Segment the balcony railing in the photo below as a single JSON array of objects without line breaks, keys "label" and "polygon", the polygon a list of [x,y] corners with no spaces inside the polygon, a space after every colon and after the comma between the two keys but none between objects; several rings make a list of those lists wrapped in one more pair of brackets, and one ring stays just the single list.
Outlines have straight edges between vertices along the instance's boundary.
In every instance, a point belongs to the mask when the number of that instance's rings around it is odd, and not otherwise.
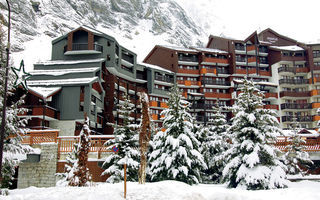
[{"label": "balcony railing", "polygon": [[309,80],[307,79],[280,79],[279,82],[279,84],[309,84]]},{"label": "balcony railing", "polygon": [[161,81],[165,82],[172,83],[174,82],[174,78],[169,77],[165,76],[160,76],[156,75],[155,78],[155,80]]},{"label": "balcony railing", "polygon": [[179,56],[178,59],[178,61],[195,62],[198,62],[198,58],[196,57],[189,57]]},{"label": "balcony railing", "polygon": [[245,47],[243,46],[239,46],[235,45],[235,50],[244,51],[245,51]]},{"label": "balcony railing", "polygon": [[313,117],[311,116],[297,116],[299,117],[291,116],[282,116],[282,122],[291,122],[295,121],[300,122],[311,122],[313,121]]},{"label": "balcony railing", "polygon": [[308,91],[283,91],[281,92],[280,93],[280,97],[288,96],[289,97],[308,97],[310,96],[310,92]]},{"label": "balcony railing", "polygon": [[295,69],[292,67],[279,67],[278,69],[278,73],[283,72],[288,72],[295,73]]},{"label": "balcony railing", "polygon": [[223,69],[217,68],[217,74],[229,74],[229,71],[227,69]]},{"label": "balcony railing", "polygon": [[301,104],[299,103],[283,103],[285,104],[281,104],[281,108],[282,110],[285,109],[310,109],[312,108],[312,104],[310,103]]},{"label": "balcony railing", "polygon": [[230,86],[230,82],[228,81],[213,80],[203,80],[201,81],[202,85],[217,85]]},{"label": "balcony railing", "polygon": [[[88,43],[73,43],[72,46],[72,51],[76,51],[89,50],[89,46]],[[93,44],[93,50],[101,52],[103,51],[103,46],[102,46],[98,44]],[[68,51],[67,50],[67,46],[65,46],[64,52]]]},{"label": "balcony railing", "polygon": [[191,109],[208,109],[208,110],[212,109],[215,105],[216,104],[209,104],[197,103],[199,104],[195,104],[191,105]]},{"label": "balcony railing", "polygon": [[279,106],[278,105],[266,104],[268,105],[263,105],[263,108],[266,109],[270,109],[279,110]]}]

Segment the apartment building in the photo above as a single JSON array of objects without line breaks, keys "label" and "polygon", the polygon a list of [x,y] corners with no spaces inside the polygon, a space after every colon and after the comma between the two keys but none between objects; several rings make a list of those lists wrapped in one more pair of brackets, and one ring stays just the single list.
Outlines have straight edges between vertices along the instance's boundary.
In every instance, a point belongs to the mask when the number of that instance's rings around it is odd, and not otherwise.
[{"label": "apartment building", "polygon": [[[223,105],[231,105],[234,101],[239,93],[237,90],[244,77],[253,80],[264,93],[264,108],[275,110],[278,113],[282,128],[286,129],[290,128],[294,120],[297,120],[303,128],[316,128],[317,121],[320,119],[316,112],[319,107],[318,98],[320,74],[317,68],[320,64],[320,44],[304,44],[295,40],[282,35],[269,28],[259,33],[254,32],[245,39],[241,40],[215,36],[210,36],[206,48],[187,48],[164,46],[156,45],[145,59],[144,62],[160,66],[175,73],[178,86],[182,89],[185,97],[192,103],[193,113],[199,123],[207,123],[210,118],[210,109],[216,101]],[[226,113],[227,117],[231,117],[231,113]]]},{"label": "apartment building", "polygon": [[[80,130],[84,112],[88,113],[90,120],[90,125],[96,134],[112,134],[113,130],[109,123],[122,123],[122,117],[117,111],[117,104],[121,104],[123,100],[123,94],[127,96],[135,107],[133,117],[139,124],[140,116],[139,92],[147,92],[150,98],[150,110],[154,121],[159,127],[161,123],[161,111],[168,107],[169,90],[176,82],[183,95],[191,104],[191,112],[197,123],[209,124],[213,105],[218,102],[222,106],[229,106],[233,104],[239,93],[238,88],[245,76],[253,80],[264,93],[264,108],[275,110],[279,115],[279,120],[283,128],[288,129],[295,119],[305,128],[315,128],[320,117],[316,114],[320,104],[320,44],[304,44],[279,34],[269,28],[259,33],[255,32],[243,40],[214,36],[210,36],[206,47],[192,47],[188,48],[162,45],[156,45],[147,56],[142,63],[137,63],[136,54],[118,43],[114,38],[101,32],[86,26],[82,26],[52,41],[52,60],[35,64],[32,76],[28,81],[29,89],[26,99],[26,106],[31,110],[23,115],[30,118],[28,126],[34,129],[40,129],[53,128],[60,129],[60,135],[77,135]],[[231,113],[223,111],[227,118],[231,119]]]}]

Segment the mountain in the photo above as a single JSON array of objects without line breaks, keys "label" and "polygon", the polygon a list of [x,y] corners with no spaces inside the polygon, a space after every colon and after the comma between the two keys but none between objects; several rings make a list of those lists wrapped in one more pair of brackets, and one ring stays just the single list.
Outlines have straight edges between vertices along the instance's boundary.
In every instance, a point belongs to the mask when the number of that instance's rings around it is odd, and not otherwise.
[{"label": "mountain", "polygon": [[[26,64],[30,67],[35,61],[50,59],[51,44],[50,43],[53,38],[60,36],[81,25],[87,25],[113,36],[118,40],[120,44],[130,49],[138,54],[138,60],[142,60],[152,48],[155,44],[167,44],[183,46],[204,46],[209,35],[202,24],[198,24],[180,5],[178,1],[172,0],[66,0],[10,0],[12,15],[12,42],[11,46],[15,63],[19,63],[19,60],[24,59]],[[5,26],[7,23],[7,6],[5,0],[0,0],[0,19],[3,19]]]}]

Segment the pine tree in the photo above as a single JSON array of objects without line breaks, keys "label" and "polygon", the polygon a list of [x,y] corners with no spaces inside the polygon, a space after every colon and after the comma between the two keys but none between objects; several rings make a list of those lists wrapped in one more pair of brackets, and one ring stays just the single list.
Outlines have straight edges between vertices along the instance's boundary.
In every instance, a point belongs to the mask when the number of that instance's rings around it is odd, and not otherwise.
[{"label": "pine tree", "polygon": [[233,113],[232,123],[227,133],[232,140],[232,147],[224,153],[227,163],[223,170],[223,178],[229,187],[244,187],[250,190],[280,188],[286,187],[287,181],[286,182],[285,166],[281,163],[277,154],[278,150],[272,145],[276,142],[276,136],[280,134],[281,136],[281,129],[278,128],[279,123],[276,117],[276,113],[271,110],[266,109],[262,109],[263,105],[262,100],[263,96],[262,92],[257,89],[252,81],[244,80],[243,85],[240,89],[242,93],[240,93],[235,103],[231,109]]},{"label": "pine tree", "polygon": [[206,136],[204,141],[202,145],[203,148],[202,153],[204,157],[206,163],[208,167],[208,169],[204,171],[204,178],[206,183],[217,183],[221,181],[220,178],[222,175],[222,171],[225,165],[225,159],[222,154],[229,148],[230,148],[230,144],[228,143],[228,139],[226,135],[226,131],[229,127],[227,123],[226,117],[222,114],[218,104],[213,107],[213,114],[209,122],[209,127],[204,127],[202,132],[206,132]]},{"label": "pine tree", "polygon": [[299,130],[297,126],[297,122],[293,122],[293,134],[291,135],[292,139],[291,144],[287,145],[286,147],[286,151],[287,151],[284,156],[284,162],[288,168],[287,171],[288,174],[295,175],[299,174],[303,176],[304,174],[305,176],[306,172],[304,169],[308,169],[311,164],[313,164],[313,163],[309,156],[308,152],[304,151],[307,147],[304,145],[306,141],[301,139],[301,136],[298,134]]},{"label": "pine tree", "polygon": [[[9,69],[8,84],[8,93],[4,94],[4,78],[0,78],[0,112],[2,115],[3,103],[3,98],[5,94],[7,96],[6,119],[6,123],[4,135],[3,157],[2,164],[2,182],[1,187],[8,187],[11,183],[16,168],[20,162],[17,158],[16,154],[25,155],[33,149],[29,146],[21,144],[22,137],[25,132],[24,128],[27,122],[27,119],[20,119],[19,115],[27,112],[27,109],[19,107],[25,102],[23,100],[24,96],[18,97],[14,97],[16,88],[14,85],[15,80],[15,76],[13,72]],[[0,77],[5,77],[6,63],[5,45],[3,41],[3,34],[4,32],[0,25]],[[0,115],[0,124],[2,119]]]},{"label": "pine tree", "polygon": [[200,145],[193,132],[192,119],[191,115],[188,113],[189,109],[189,102],[183,100],[178,88],[175,85],[171,90],[168,104],[169,108],[161,112],[161,115],[164,115],[163,126],[166,130],[164,132],[160,131],[154,136],[154,149],[150,156],[151,167],[150,170],[152,181],[173,180],[181,181],[190,184],[196,184],[201,182],[201,176],[200,174],[201,170],[206,168],[206,165],[201,154],[198,149]]},{"label": "pine tree", "polygon": [[128,165],[127,166],[127,180],[136,182],[138,179],[139,157],[140,157],[139,150],[137,128],[138,130],[138,125],[134,123],[134,118],[130,116],[134,112],[133,105],[128,98],[124,94],[123,99],[124,99],[123,104],[119,104],[119,115],[123,120],[122,125],[114,125],[114,139],[109,140],[105,145],[108,145],[111,150],[114,147],[118,148],[118,152],[111,155],[107,157],[103,165],[106,170],[101,175],[109,174],[110,176],[107,180],[107,182],[115,183],[124,180],[124,164]]}]

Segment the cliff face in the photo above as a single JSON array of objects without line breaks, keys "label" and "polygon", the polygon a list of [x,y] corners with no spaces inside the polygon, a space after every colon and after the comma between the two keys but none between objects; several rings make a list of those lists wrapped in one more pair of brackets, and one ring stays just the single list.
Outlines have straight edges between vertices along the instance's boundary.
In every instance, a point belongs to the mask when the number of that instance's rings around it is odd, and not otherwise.
[{"label": "cliff face", "polygon": [[[25,50],[25,42],[35,40],[42,35],[45,35],[54,38],[62,35],[74,28],[84,24],[111,34],[117,38],[124,38],[124,41],[131,41],[128,47],[134,50],[140,46],[144,37],[154,37],[153,41],[164,41],[171,44],[176,45],[188,46],[201,44],[199,38],[206,38],[207,36],[202,28],[196,24],[180,6],[173,0],[75,0],[10,0],[12,15],[12,51],[17,52]],[[5,0],[0,0],[0,16],[6,26],[7,21],[7,6]]]}]

